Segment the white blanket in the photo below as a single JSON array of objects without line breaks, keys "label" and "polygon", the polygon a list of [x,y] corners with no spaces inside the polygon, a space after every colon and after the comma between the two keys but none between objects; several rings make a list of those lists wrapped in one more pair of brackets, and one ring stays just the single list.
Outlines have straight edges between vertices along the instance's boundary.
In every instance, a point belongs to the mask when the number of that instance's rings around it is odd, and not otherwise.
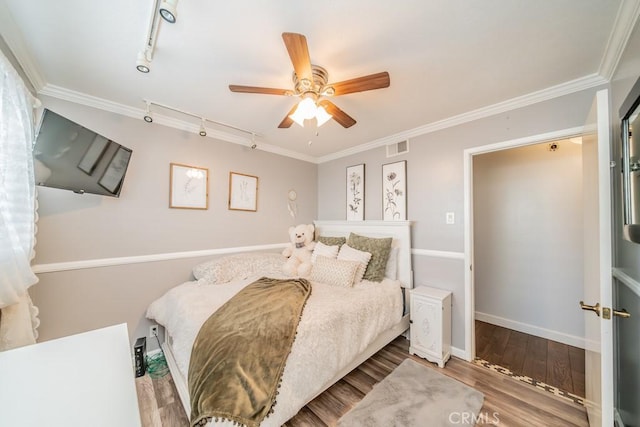
[{"label": "white blanket", "polygon": [[[283,373],[282,382],[274,412],[262,422],[261,426],[280,426],[294,415],[312,398],[341,370],[369,345],[378,335],[401,320],[403,307],[402,294],[399,281],[385,279],[381,284],[364,281],[352,288],[343,288],[312,282],[312,292],[306,304],[294,343]],[[213,312],[239,291],[258,277],[251,278],[222,285],[208,285],[203,282],[188,282],[173,288],[149,306],[147,316],[165,327],[173,338],[172,350],[181,373],[186,378],[192,346],[200,327]],[[232,423],[213,423],[209,425],[228,426]]]}]

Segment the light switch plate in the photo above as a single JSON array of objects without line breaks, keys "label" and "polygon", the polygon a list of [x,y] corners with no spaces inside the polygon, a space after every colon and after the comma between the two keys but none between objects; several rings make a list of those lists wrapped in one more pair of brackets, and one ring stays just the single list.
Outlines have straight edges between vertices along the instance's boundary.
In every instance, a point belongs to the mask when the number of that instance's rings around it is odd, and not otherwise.
[{"label": "light switch plate", "polygon": [[446,215],[446,224],[451,225],[451,224],[455,224],[455,216],[454,212],[447,212]]}]

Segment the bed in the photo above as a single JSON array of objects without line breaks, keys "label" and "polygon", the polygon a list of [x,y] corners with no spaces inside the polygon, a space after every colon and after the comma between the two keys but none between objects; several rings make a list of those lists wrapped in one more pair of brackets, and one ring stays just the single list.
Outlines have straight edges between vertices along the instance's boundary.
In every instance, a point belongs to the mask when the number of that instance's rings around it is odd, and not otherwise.
[{"label": "bed", "polygon": [[[353,233],[372,238],[392,237],[392,256],[395,266],[391,275],[387,264],[387,276],[396,276],[374,283],[366,280],[350,288],[342,288],[311,280],[312,289],[298,326],[297,333],[283,371],[277,399],[272,412],[259,424],[266,427],[282,425],[309,402],[402,333],[409,328],[408,295],[404,290],[412,287],[410,221],[389,222],[379,221],[348,222],[344,221],[315,221],[316,236],[346,237]],[[165,339],[162,346],[167,362],[186,413],[190,414],[191,409],[187,380],[191,347],[201,326],[211,314],[237,293],[262,276],[278,278],[284,276],[268,259],[275,260],[278,255],[272,254],[261,259],[262,265],[250,274],[230,280],[221,285],[209,285],[200,279],[184,283],[172,289],[150,305],[146,316],[165,327]],[[212,420],[206,425],[229,426],[234,423],[226,420]]]}]

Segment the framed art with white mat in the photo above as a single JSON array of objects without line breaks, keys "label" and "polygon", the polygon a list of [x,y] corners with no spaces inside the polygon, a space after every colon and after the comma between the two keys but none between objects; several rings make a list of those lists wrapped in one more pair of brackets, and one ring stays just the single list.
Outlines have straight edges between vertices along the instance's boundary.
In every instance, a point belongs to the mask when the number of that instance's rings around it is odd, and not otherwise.
[{"label": "framed art with white mat", "polygon": [[364,220],[364,201],[365,179],[365,164],[351,166],[346,168],[346,219],[349,221],[360,221]]},{"label": "framed art with white mat", "polygon": [[229,183],[229,210],[257,211],[258,178],[257,176],[248,175],[234,172],[230,172]]},{"label": "framed art with white mat", "polygon": [[208,209],[208,169],[176,163],[170,163],[170,208],[195,209]]},{"label": "framed art with white mat", "polygon": [[383,186],[382,190],[383,210],[383,220],[388,221],[407,220],[406,176],[406,161],[393,162],[382,166],[382,178]]}]

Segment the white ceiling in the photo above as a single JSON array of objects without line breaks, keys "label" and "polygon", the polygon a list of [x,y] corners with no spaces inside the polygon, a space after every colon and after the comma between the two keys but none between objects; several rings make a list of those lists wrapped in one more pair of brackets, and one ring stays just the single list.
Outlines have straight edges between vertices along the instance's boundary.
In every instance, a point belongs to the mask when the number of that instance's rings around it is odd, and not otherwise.
[{"label": "white ceiling", "polygon": [[[415,0],[381,1],[363,0],[339,1],[250,0],[239,1],[179,0],[177,21],[173,26],[162,21],[150,73],[145,75],[135,70],[136,56],[143,47],[154,0],[0,0],[0,31],[31,79],[44,94],[51,94],[141,118],[145,98],[259,134],[258,147],[320,161],[345,150],[382,141],[389,142],[440,121],[515,99],[525,102],[529,94],[558,94],[606,82],[617,58],[614,53],[626,42],[625,34],[619,34],[620,19],[616,20],[617,12],[637,0],[575,0],[553,1],[510,0]],[[390,72],[390,88],[335,97],[331,101],[358,121],[356,125],[346,130],[333,120],[321,127],[280,129],[276,127],[295,103],[296,98],[229,92],[228,84],[291,88],[292,65],[281,37],[282,32],[298,32],[307,36],[311,61],[326,68],[332,83],[382,71]],[[215,130],[241,136],[245,135],[210,123],[211,135]],[[197,131],[198,121],[182,116],[185,121],[191,121]]]}]

